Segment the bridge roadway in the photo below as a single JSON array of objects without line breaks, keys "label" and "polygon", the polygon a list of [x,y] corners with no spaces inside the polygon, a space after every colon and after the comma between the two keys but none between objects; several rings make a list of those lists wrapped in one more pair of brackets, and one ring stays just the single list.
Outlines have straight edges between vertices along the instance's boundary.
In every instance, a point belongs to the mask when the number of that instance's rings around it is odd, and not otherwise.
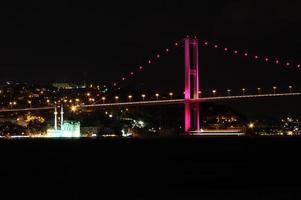
[{"label": "bridge roadway", "polygon": [[[120,107],[141,106],[162,105],[179,104],[181,104],[185,103],[185,99],[173,99],[169,100],[160,100],[146,101],[130,102],[110,103],[101,104],[83,105],[79,107],[81,107],[85,108],[94,107]],[[301,94],[301,93],[281,93],[277,94],[271,94],[251,95],[230,96],[212,97],[207,97],[195,99],[191,99],[190,101],[195,103],[200,102],[224,101],[227,100],[248,99],[255,98],[273,97],[292,96],[300,96]]]},{"label": "bridge roadway", "polygon": [[[168,100],[161,100],[145,101],[125,102],[107,103],[99,104],[81,105],[78,107],[83,108],[92,108],[97,107],[101,108],[114,107],[122,107],[141,106],[145,106],[162,105],[183,104],[185,101],[185,99],[172,99]],[[195,103],[200,102],[224,101],[231,100],[247,99],[258,98],[273,97],[294,96],[301,96],[301,93],[280,93],[278,94],[272,94],[250,95],[229,96],[211,97],[207,97],[195,99],[191,99],[190,101]],[[1,109],[0,112],[21,112],[28,111],[47,110],[54,109],[54,106],[49,106],[47,107],[37,107],[27,108],[5,109]]]}]

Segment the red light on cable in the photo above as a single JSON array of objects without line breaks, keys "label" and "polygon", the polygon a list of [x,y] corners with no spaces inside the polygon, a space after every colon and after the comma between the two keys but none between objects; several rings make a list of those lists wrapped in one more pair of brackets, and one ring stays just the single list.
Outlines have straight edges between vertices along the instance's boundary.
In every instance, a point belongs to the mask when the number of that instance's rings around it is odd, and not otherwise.
[{"label": "red light on cable", "polygon": [[280,63],[279,60],[276,60],[275,63],[278,64]]},{"label": "red light on cable", "polygon": [[112,84],[115,86],[117,86],[117,83]]},{"label": "red light on cable", "polygon": [[158,55],[155,57],[160,58],[160,54],[156,54]]},{"label": "red light on cable", "polygon": [[125,78],[124,76],[122,79],[123,81],[127,79]]},{"label": "red light on cable", "polygon": [[299,69],[301,66],[299,63],[297,66]]},{"label": "red light on cable", "polygon": [[224,48],[224,51],[227,52],[228,50],[228,48]]},{"label": "red light on cable", "polygon": [[268,62],[269,60],[269,58],[265,58],[265,61]]},{"label": "red light on cable", "polygon": [[246,53],[243,55],[247,57],[248,55],[248,53]]},{"label": "red light on cable", "polygon": [[255,60],[256,59],[260,58],[258,56],[254,56]]},{"label": "red light on cable", "polygon": [[169,52],[169,49],[167,47],[166,52]]},{"label": "red light on cable", "polygon": [[178,46],[178,43],[176,41],[175,46]]},{"label": "red light on cable", "polygon": [[142,70],[143,68],[143,66],[139,66],[139,69]]},{"label": "red light on cable", "polygon": [[288,62],[287,61],[286,66],[290,66],[290,63]]},{"label": "red light on cable", "polygon": [[236,50],[235,49],[234,54],[238,54],[238,51]]},{"label": "red light on cable", "polygon": [[208,46],[208,42],[204,42],[204,45],[207,46]]},{"label": "red light on cable", "polygon": [[214,48],[218,48],[218,45],[214,45]]},{"label": "red light on cable", "polygon": [[132,72],[129,74],[133,76],[134,74],[134,72]]},{"label": "red light on cable", "polygon": [[150,60],[148,60],[148,64],[151,64],[153,62]]}]

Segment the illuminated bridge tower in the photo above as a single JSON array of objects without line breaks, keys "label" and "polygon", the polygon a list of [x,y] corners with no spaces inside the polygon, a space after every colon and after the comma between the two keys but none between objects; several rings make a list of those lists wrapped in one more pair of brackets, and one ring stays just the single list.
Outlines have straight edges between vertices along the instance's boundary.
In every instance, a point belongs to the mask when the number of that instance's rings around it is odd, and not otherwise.
[{"label": "illuminated bridge tower", "polygon": [[185,119],[185,123],[184,128],[185,126],[185,133],[187,133],[191,131],[199,131],[200,129],[199,103],[193,103],[192,104],[191,99],[195,99],[199,98],[199,77],[198,66],[199,62],[198,57],[198,39],[194,38],[194,39],[187,37],[184,39],[185,61]]}]

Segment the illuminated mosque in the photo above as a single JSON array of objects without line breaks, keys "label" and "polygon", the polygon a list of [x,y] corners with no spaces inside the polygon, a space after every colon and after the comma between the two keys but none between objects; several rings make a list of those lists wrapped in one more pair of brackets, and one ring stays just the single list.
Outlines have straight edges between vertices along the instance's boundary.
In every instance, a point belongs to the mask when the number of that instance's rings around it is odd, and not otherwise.
[{"label": "illuminated mosque", "polygon": [[81,136],[80,131],[80,122],[64,121],[64,113],[63,108],[61,105],[61,110],[60,115],[61,113],[60,120],[60,126],[58,129],[58,116],[57,107],[55,107],[54,116],[54,129],[48,129],[47,132],[47,137],[51,137],[58,138],[62,137],[63,138],[70,138],[79,137]]}]

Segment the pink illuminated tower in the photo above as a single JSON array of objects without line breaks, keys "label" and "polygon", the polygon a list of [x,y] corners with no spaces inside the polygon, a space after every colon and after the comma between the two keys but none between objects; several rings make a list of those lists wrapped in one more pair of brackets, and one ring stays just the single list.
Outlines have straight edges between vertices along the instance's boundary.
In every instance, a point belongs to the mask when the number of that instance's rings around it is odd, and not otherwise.
[{"label": "pink illuminated tower", "polygon": [[185,133],[189,133],[191,131],[199,131],[200,129],[199,105],[199,103],[193,103],[192,104],[191,99],[195,99],[199,98],[199,86],[198,57],[198,39],[194,38],[194,39],[187,37],[184,39],[185,61],[185,119]]}]

